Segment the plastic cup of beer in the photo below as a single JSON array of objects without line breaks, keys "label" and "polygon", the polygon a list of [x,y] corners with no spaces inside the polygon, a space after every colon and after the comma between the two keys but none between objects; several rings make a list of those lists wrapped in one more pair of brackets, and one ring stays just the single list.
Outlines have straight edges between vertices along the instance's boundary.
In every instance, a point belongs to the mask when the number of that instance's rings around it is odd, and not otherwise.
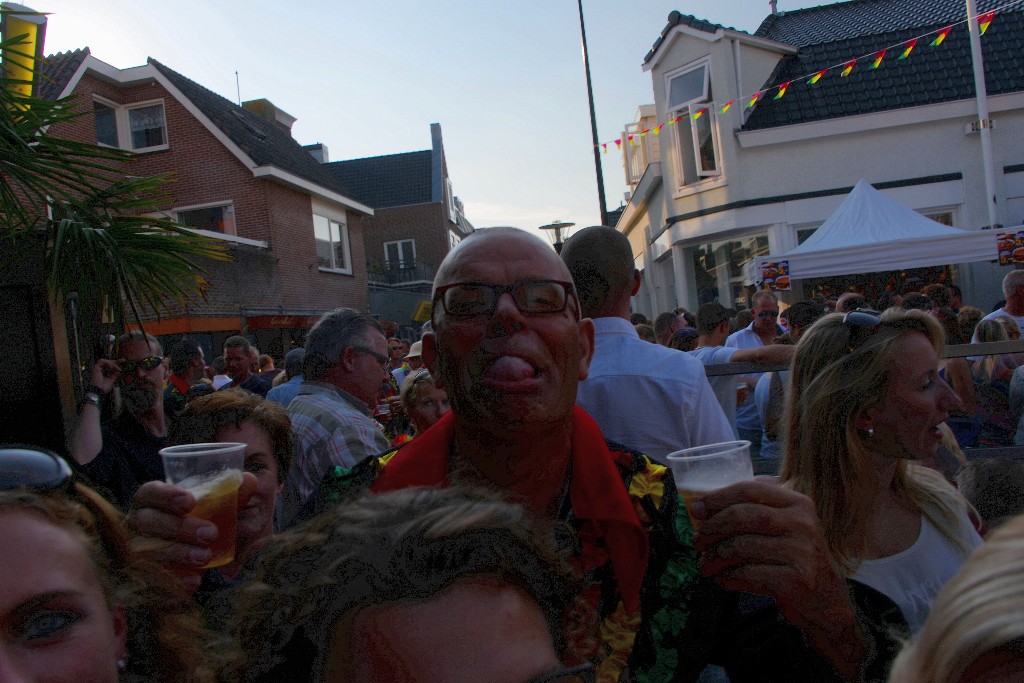
[{"label": "plastic cup of beer", "polygon": [[169,447],[160,450],[167,482],[189,490],[196,499],[196,504],[189,516],[209,521],[217,527],[218,535],[210,546],[213,558],[202,568],[212,568],[229,564],[234,560],[237,520],[237,494],[243,475],[246,443],[223,442],[192,444]]},{"label": "plastic cup of beer", "polygon": [[750,442],[744,440],[719,443],[686,449],[668,454],[667,460],[672,470],[678,492],[684,501],[694,530],[700,531],[701,521],[694,518],[690,512],[691,505],[710,492],[740,481],[753,479],[753,469],[750,457]]}]

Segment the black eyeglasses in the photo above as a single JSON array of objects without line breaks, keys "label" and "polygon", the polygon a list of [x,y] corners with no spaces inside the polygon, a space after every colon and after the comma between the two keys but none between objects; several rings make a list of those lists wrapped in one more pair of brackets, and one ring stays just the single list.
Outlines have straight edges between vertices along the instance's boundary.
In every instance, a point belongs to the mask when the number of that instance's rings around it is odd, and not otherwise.
[{"label": "black eyeglasses", "polygon": [[64,459],[49,451],[34,446],[0,445],[0,490],[9,490],[23,487],[35,491],[60,491],[66,493],[70,492],[73,481],[73,472],[70,466]]},{"label": "black eyeglasses", "polygon": [[164,361],[163,357],[157,356],[152,356],[137,360],[128,360],[122,359],[117,361],[120,368],[123,373],[133,374],[137,368],[141,368],[147,372],[152,370],[159,366]]},{"label": "black eyeglasses", "polygon": [[521,280],[505,285],[474,282],[454,283],[439,287],[435,290],[434,301],[440,299],[444,311],[450,315],[460,317],[492,315],[499,298],[506,293],[510,293],[519,311],[526,314],[556,314],[564,311],[572,291],[572,282],[528,279]]},{"label": "black eyeglasses", "polygon": [[358,346],[352,348],[357,351],[373,357],[378,361],[383,371],[389,371],[391,368],[391,360],[389,356],[379,353],[367,347]]},{"label": "black eyeglasses", "polygon": [[842,322],[849,330],[849,342],[848,347],[850,352],[859,348],[879,327],[882,321],[879,312],[871,309],[856,309],[845,314]]},{"label": "black eyeglasses", "polygon": [[595,679],[595,674],[593,664],[587,663],[579,666],[568,668],[560,668],[530,679],[524,683],[594,683]]}]

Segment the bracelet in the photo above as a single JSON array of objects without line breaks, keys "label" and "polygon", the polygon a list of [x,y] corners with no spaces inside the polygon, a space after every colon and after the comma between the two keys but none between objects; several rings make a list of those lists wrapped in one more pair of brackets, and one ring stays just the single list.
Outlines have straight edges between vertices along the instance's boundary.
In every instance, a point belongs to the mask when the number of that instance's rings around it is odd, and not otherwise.
[{"label": "bracelet", "polygon": [[93,406],[100,407],[101,399],[99,396],[93,395],[90,391],[90,393],[85,394],[80,404],[80,408],[88,404]]},{"label": "bracelet", "polygon": [[84,394],[93,394],[98,397],[101,398],[105,397],[107,393],[103,390],[94,384],[90,384],[84,388]]}]

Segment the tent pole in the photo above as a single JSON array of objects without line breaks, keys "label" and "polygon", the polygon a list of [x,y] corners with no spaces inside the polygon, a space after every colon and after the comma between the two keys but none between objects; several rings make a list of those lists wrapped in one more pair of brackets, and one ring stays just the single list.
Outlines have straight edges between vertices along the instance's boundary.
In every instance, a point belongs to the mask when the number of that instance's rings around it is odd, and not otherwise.
[{"label": "tent pole", "polygon": [[966,0],[970,41],[979,120],[979,127],[986,194],[986,201],[989,223],[987,227],[994,228],[998,225],[997,214],[995,182],[989,113],[987,103],[987,92],[984,75],[984,68],[975,0]]}]

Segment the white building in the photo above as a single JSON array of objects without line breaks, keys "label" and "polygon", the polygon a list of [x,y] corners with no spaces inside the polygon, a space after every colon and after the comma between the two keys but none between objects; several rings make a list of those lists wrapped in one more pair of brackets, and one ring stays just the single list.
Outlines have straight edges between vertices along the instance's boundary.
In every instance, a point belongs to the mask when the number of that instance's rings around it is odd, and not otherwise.
[{"label": "white building", "polygon": [[[646,281],[636,306],[651,315],[681,305],[693,311],[703,302],[716,299],[726,306],[745,303],[753,288],[752,256],[783,253],[797,246],[830,215],[860,178],[910,208],[947,224],[968,229],[990,227],[980,134],[974,131],[979,121],[964,0],[853,0],[819,7],[769,15],[753,35],[674,12],[643,63],[652,78],[654,105],[643,105],[624,135],[625,169],[632,196],[616,227],[629,236]],[[1024,34],[1024,15],[1018,10],[997,11],[982,41],[990,117],[997,227],[1024,223],[1024,55],[1019,36]],[[954,268],[966,302],[988,309],[999,297],[1004,268],[984,262]],[[806,283],[782,299],[799,300],[814,283]],[[998,8],[997,0],[977,0],[979,13]],[[898,59],[913,38],[919,39],[906,59]],[[856,57],[857,63],[845,78],[842,67]],[[952,27],[938,45],[930,45],[946,27]],[[880,50],[888,48],[877,68],[871,68]],[[758,91],[763,93],[755,107],[747,107]],[[788,82],[785,94],[778,100],[779,86]],[[809,78],[827,69],[814,85]]]}]

